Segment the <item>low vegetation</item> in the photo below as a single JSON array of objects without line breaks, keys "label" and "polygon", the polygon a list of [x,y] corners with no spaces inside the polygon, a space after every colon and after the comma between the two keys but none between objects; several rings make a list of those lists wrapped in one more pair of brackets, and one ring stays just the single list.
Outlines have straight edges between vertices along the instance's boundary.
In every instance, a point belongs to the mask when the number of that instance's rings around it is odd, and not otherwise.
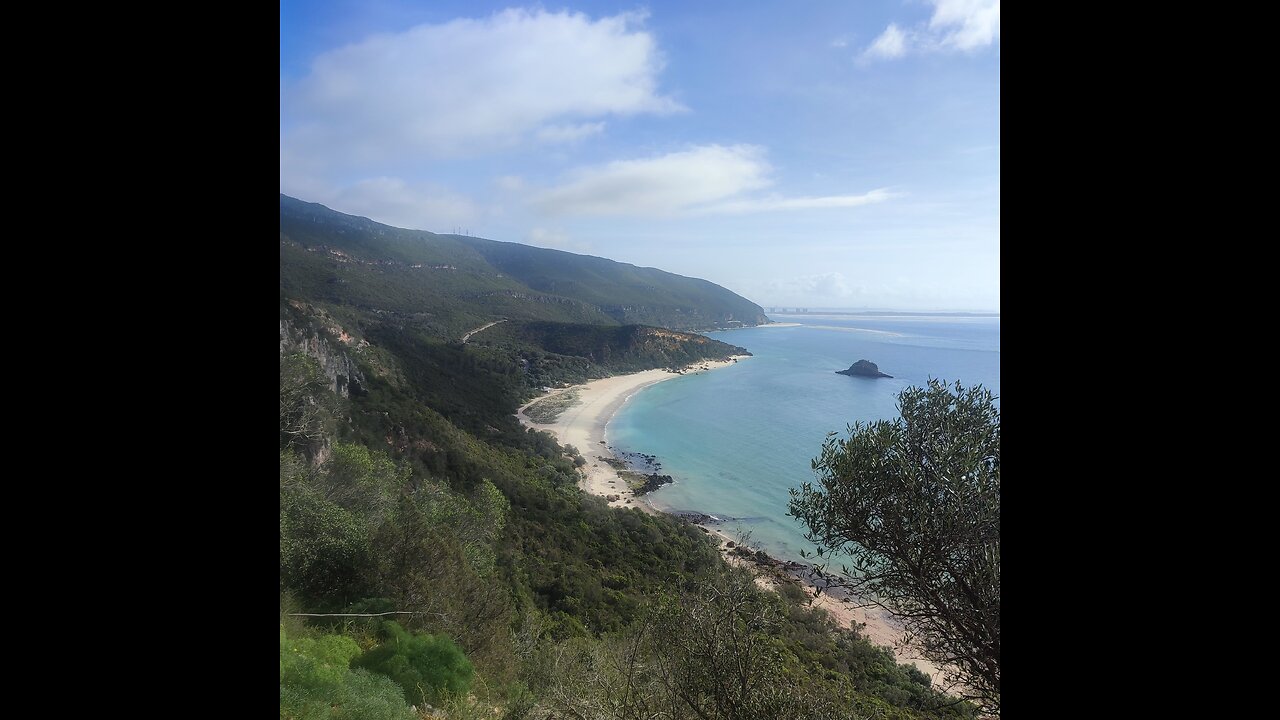
[{"label": "low vegetation", "polygon": [[569,390],[539,401],[527,407],[524,411],[527,416],[534,421],[541,424],[547,424],[555,422],[564,411],[579,401],[579,393],[575,390]]}]

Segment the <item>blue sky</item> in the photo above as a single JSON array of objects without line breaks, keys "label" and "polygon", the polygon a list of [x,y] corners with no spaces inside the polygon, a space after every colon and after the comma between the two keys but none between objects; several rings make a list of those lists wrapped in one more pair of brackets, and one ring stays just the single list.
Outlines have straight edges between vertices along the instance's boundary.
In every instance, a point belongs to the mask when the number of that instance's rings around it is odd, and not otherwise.
[{"label": "blue sky", "polygon": [[830,0],[547,4],[384,0],[304,2],[280,3],[280,192],[400,227],[473,235],[594,255],[711,280],[764,305],[927,310],[999,310],[999,0]]}]

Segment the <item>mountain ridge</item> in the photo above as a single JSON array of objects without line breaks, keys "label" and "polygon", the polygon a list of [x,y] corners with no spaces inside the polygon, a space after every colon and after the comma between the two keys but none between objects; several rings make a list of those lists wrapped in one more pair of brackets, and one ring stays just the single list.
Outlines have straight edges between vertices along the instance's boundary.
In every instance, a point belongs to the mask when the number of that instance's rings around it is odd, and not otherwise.
[{"label": "mountain ridge", "polygon": [[610,325],[644,324],[689,331],[710,330],[770,323],[761,306],[710,281],[600,257],[481,238],[398,228],[281,194],[281,292],[325,298],[325,285],[344,285],[348,301],[374,308],[377,300],[392,300],[384,310],[412,312],[430,306],[441,316],[440,329],[444,335],[475,319],[486,320],[496,317],[534,321],[580,322]]}]

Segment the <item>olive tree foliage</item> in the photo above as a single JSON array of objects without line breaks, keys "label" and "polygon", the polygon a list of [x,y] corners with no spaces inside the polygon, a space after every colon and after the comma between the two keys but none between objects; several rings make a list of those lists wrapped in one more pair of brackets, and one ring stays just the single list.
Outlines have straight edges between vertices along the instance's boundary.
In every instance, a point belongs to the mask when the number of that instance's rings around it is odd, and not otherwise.
[{"label": "olive tree foliage", "polygon": [[843,566],[843,582],[871,604],[887,609],[905,625],[908,642],[916,642],[927,658],[949,669],[948,679],[957,693],[977,701],[987,713],[1000,714],[1000,415],[992,393],[978,385],[969,388],[931,379],[926,388],[911,387],[899,394],[900,419],[851,425],[847,441],[830,434],[812,465],[819,482],[791,490],[790,513],[809,526],[807,536],[830,565],[832,552],[844,553],[852,562]]}]

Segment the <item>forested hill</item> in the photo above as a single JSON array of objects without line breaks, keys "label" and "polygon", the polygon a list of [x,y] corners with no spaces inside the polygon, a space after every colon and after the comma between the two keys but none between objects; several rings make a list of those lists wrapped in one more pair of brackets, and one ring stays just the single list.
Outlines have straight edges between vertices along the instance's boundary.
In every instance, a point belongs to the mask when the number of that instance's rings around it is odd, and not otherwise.
[{"label": "forested hill", "polygon": [[280,195],[281,295],[347,303],[392,312],[425,314],[440,336],[462,335],[468,329],[495,318],[609,325],[644,324],[684,330],[701,330],[768,323],[761,306],[711,282],[596,257],[470,237],[396,228],[286,196]]}]

